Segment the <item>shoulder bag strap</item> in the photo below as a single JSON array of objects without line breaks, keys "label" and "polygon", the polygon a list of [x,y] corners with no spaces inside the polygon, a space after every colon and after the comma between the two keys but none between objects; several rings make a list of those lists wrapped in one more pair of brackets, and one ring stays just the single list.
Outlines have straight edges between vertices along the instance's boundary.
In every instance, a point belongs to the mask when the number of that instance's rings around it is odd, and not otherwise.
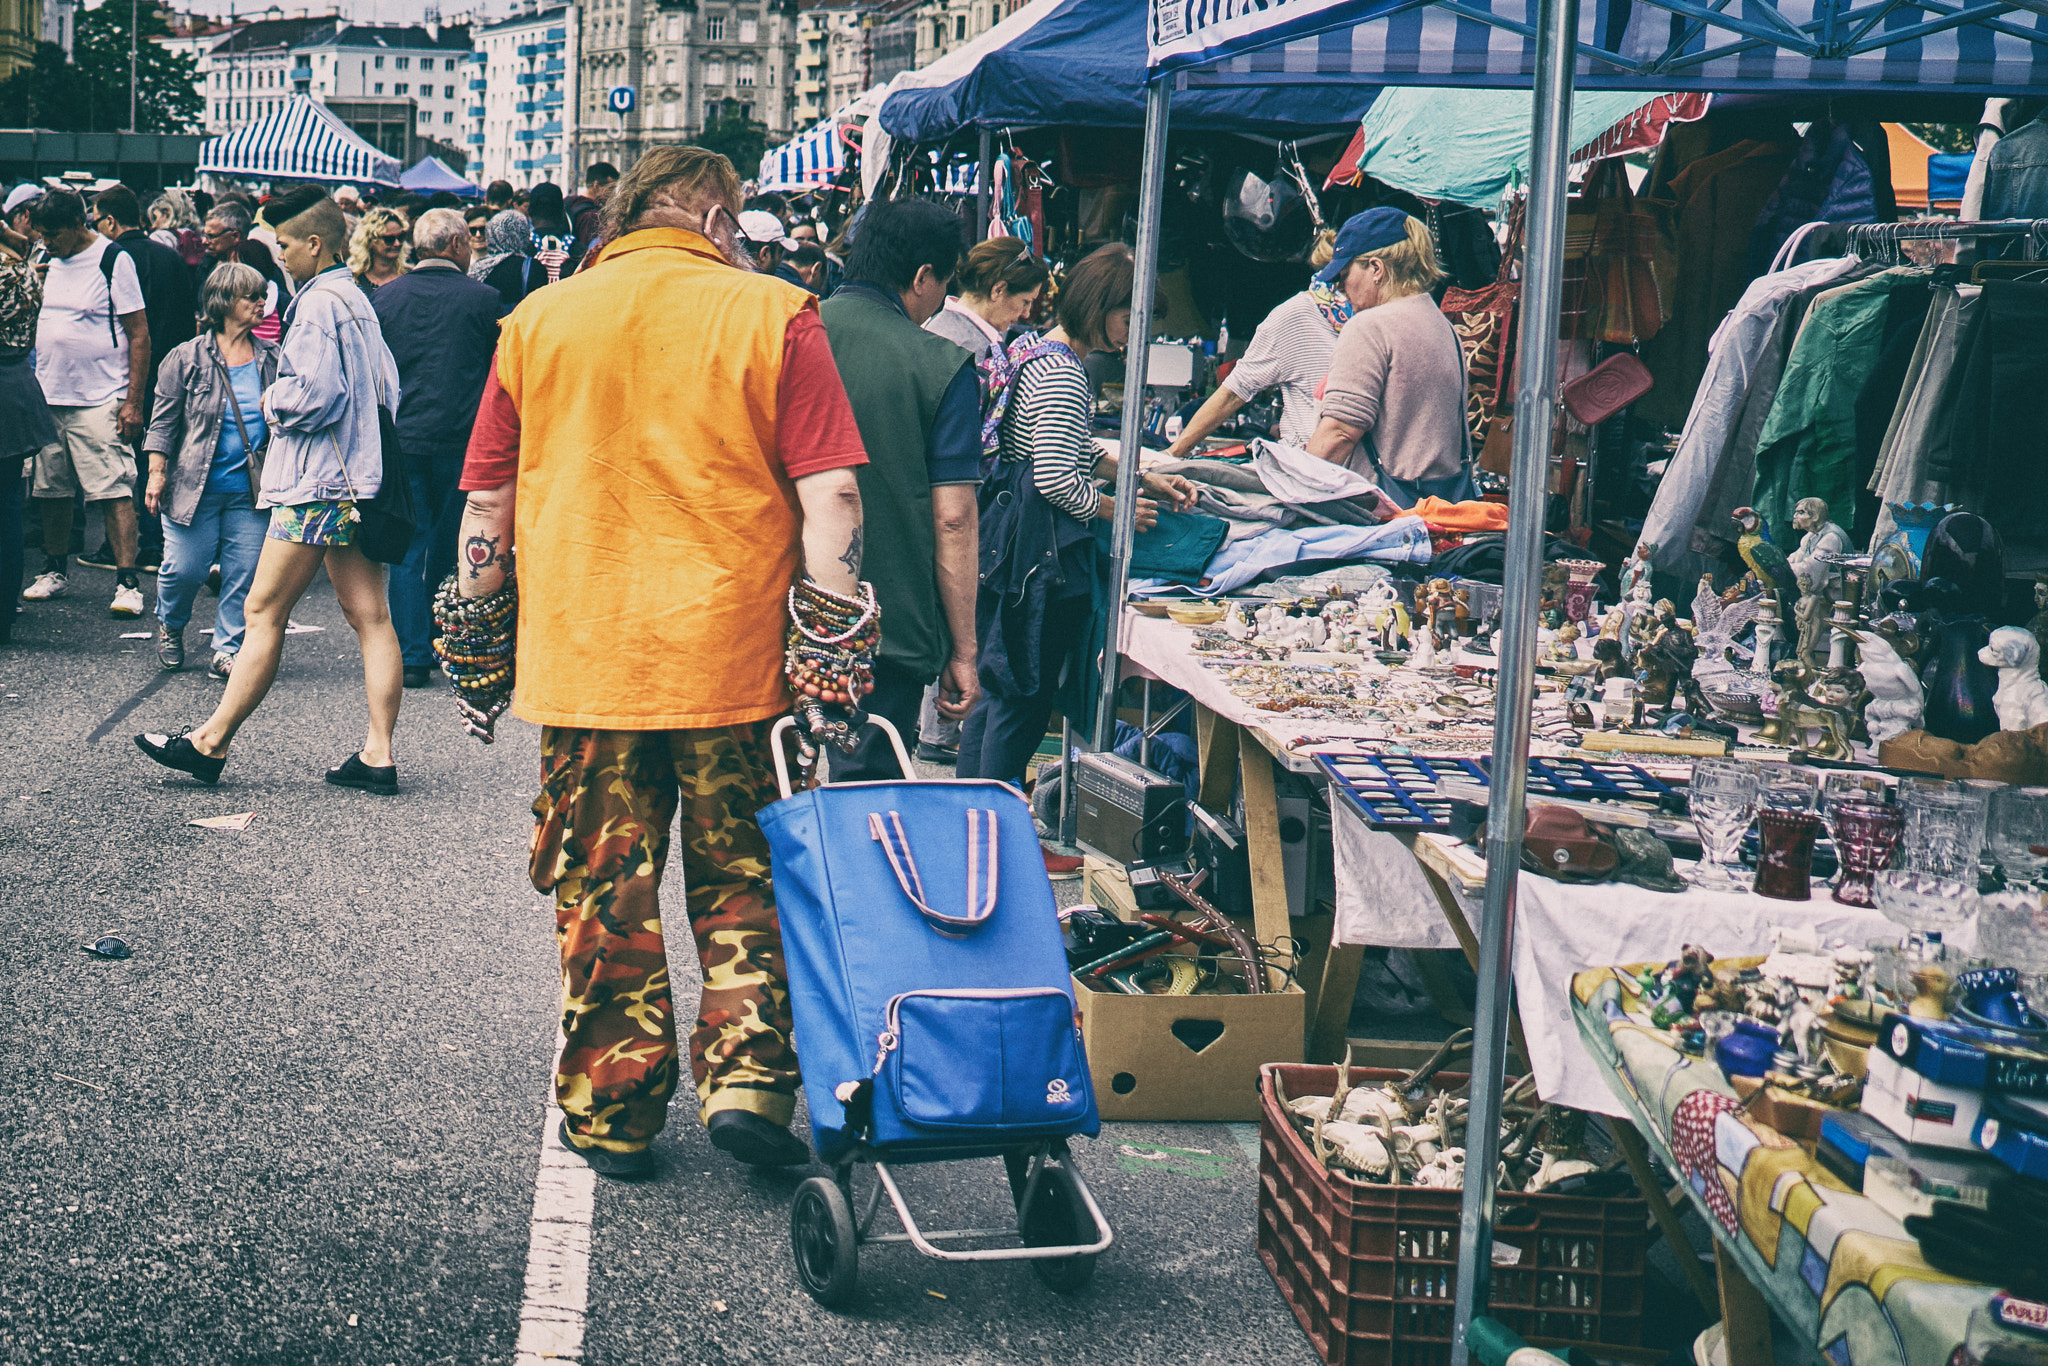
[{"label": "shoulder bag strap", "polygon": [[[225,388],[227,406],[232,416],[242,444],[245,459],[254,478],[250,480],[252,504],[256,503],[261,477],[260,455],[251,444],[240,409],[239,397],[234,388],[231,370],[226,364],[215,340],[207,339],[206,346]],[[261,375],[260,352],[252,362],[258,364],[259,394],[260,402]]]}]

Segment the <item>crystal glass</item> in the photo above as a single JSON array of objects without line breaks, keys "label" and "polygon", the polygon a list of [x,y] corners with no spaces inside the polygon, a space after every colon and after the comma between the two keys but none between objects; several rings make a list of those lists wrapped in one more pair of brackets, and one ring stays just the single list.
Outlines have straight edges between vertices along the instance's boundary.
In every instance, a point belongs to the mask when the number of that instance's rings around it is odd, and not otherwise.
[{"label": "crystal glass", "polygon": [[2041,997],[2048,986],[2048,901],[2038,889],[2012,889],[1981,897],[1978,924],[1977,955],[1995,965],[2019,970],[2024,988],[2031,997]]},{"label": "crystal glass", "polygon": [[1760,777],[1758,803],[1760,810],[1765,808],[1798,812],[1818,812],[1820,805],[1820,779],[1816,770],[1779,763],[1759,764]]},{"label": "crystal glass", "polygon": [[1738,862],[1738,849],[1757,807],[1759,775],[1755,766],[1744,761],[1707,757],[1694,763],[1689,788],[1690,811],[1701,838],[1703,856],[1689,877],[1695,885],[1708,889],[1739,892],[1749,890],[1751,880]]},{"label": "crystal glass", "polygon": [[2018,889],[2035,889],[2042,870],[2048,863],[2048,788],[2022,788],[2006,787],[1993,794],[1989,831],[1992,852],[2005,872],[2008,884]]},{"label": "crystal glass", "polygon": [[1968,878],[1974,893],[1978,851],[1982,845],[1986,804],[1981,793],[1964,791],[1950,787],[1943,790],[1913,789],[1905,793],[1906,847],[1909,869],[1945,879]]},{"label": "crystal glass", "polygon": [[1820,810],[1828,826],[1830,838],[1835,838],[1833,808],[1844,802],[1852,801],[1888,805],[1892,799],[1892,788],[1883,776],[1875,773],[1850,770],[1836,770],[1822,774],[1820,785]]},{"label": "crystal glass", "polygon": [[1978,898],[1973,878],[1945,877],[1909,868],[1875,872],[1872,876],[1875,907],[1890,920],[1914,931],[1943,933],[1964,927],[1977,909]]},{"label": "crystal glass", "polygon": [[1833,806],[1832,819],[1833,840],[1842,871],[1832,898],[1842,904],[1866,908],[1873,905],[1873,875],[1892,868],[1904,837],[1905,821],[1903,813],[1896,807],[1870,800],[1837,800]]},{"label": "crystal glass", "polygon": [[1817,813],[1765,806],[1758,809],[1759,852],[1753,890],[1759,895],[1775,899],[1794,901],[1810,899],[1811,872],[1814,844],[1821,828],[1821,820]]}]

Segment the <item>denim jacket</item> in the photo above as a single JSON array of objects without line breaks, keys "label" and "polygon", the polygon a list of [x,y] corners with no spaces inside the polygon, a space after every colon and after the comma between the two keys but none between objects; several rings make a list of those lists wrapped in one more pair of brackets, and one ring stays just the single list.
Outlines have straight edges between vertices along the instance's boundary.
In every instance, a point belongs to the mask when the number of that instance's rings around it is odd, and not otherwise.
[{"label": "denim jacket", "polygon": [[262,404],[273,435],[265,460],[260,503],[273,507],[332,500],[368,500],[381,489],[382,447],[378,411],[380,405],[397,410],[400,378],[375,313],[347,270],[337,268],[313,277],[293,300],[277,381],[267,392]]},{"label": "denim jacket", "polygon": [[[173,348],[159,367],[152,418],[143,444],[146,452],[165,454],[170,466],[162,513],[180,526],[189,525],[197,510],[225,422],[232,421],[227,406],[230,386],[222,377],[222,360],[215,334],[210,330]],[[267,390],[277,379],[280,350],[276,344],[251,336],[262,389]]]},{"label": "denim jacket", "polygon": [[1982,217],[1987,220],[2048,218],[2048,119],[2038,118],[2000,140],[1986,156]]}]

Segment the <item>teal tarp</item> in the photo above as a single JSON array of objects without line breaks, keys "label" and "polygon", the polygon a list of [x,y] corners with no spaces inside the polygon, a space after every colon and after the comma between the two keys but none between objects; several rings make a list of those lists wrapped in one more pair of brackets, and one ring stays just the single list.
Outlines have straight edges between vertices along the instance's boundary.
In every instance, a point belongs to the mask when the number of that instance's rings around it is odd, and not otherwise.
[{"label": "teal tarp", "polygon": [[[1511,183],[1526,182],[1530,158],[1529,143],[1533,97],[1529,91],[1393,87],[1384,89],[1362,119],[1363,148],[1357,163],[1362,170],[1391,187],[1420,196],[1491,208]],[[1573,100],[1570,148],[1584,147],[1653,97],[1638,92],[1582,91]]]}]

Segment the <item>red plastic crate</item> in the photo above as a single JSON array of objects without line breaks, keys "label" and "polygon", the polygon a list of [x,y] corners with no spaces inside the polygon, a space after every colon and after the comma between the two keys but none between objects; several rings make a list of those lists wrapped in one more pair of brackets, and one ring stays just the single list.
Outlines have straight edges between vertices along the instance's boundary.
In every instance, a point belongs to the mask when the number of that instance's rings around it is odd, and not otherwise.
[{"label": "red plastic crate", "polygon": [[[1331,1172],[1320,1164],[1281,1105],[1275,1079],[1289,1098],[1335,1093],[1335,1067],[1270,1063],[1261,1069],[1262,1114],[1257,1251],[1326,1366],[1432,1366],[1449,1358],[1460,1202],[1460,1191],[1371,1185]],[[1494,1245],[1520,1249],[1518,1264],[1493,1266],[1489,1313],[1532,1344],[1578,1345],[1598,1357],[1600,1345],[1637,1348],[1641,1341],[1648,1210],[1642,1199],[1503,1193],[1498,1198]],[[1400,1078],[1399,1071],[1352,1068],[1352,1085]],[[1462,1074],[1440,1073],[1435,1081],[1452,1089],[1466,1080]]]}]

